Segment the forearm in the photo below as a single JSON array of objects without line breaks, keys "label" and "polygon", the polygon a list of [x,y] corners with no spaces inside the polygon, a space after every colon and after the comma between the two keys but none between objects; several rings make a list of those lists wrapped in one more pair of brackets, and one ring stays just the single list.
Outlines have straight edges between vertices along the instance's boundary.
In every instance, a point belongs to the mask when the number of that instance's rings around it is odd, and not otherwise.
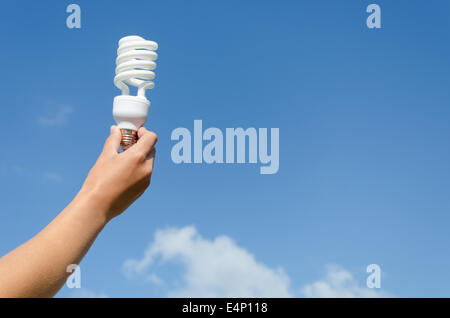
[{"label": "forearm", "polygon": [[87,193],[82,190],[76,197],[54,220],[38,234],[28,241],[0,259],[0,297],[51,297],[61,288],[70,273],[67,273],[67,266],[71,264],[78,264],[88,250],[95,239],[106,223],[106,207],[96,198],[94,193]]},{"label": "forearm", "polygon": [[142,194],[149,185],[153,167],[155,151],[154,147],[158,136],[142,127],[138,131],[139,141],[124,153],[118,153],[122,136],[119,127],[112,126],[110,135],[106,141],[102,152],[85,181],[82,189],[75,198],[53,221],[37,235],[28,241],[0,259],[0,297],[49,297],[54,295],[63,285],[68,276],[67,267],[72,264],[79,264],[99,233],[108,221],[120,214]]}]

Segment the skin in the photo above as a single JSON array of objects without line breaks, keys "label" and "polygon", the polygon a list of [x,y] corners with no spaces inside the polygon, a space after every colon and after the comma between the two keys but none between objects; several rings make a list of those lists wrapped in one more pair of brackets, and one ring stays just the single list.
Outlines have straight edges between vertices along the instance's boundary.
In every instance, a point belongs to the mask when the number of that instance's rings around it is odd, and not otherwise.
[{"label": "skin", "polygon": [[138,142],[123,153],[119,153],[121,137],[120,129],[116,126],[112,126],[110,135],[106,141],[102,152],[85,181],[80,191],[73,200],[54,220],[35,236],[0,259],[0,297],[53,297],[63,285],[70,274],[66,271],[69,264],[79,264],[100,232],[110,220],[119,215],[129,207],[136,199],[140,197],[149,185],[152,173],[155,154],[156,134],[141,127],[138,132]]}]

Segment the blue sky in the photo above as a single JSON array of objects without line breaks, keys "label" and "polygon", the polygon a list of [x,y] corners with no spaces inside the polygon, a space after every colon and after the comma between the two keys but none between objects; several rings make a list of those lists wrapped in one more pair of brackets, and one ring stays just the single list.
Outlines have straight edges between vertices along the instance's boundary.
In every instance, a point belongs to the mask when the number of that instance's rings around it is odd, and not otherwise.
[{"label": "blue sky", "polygon": [[[123,36],[135,34],[159,43],[155,88],[147,94],[152,103],[147,127],[159,135],[157,159],[150,189],[128,211],[107,226],[81,264],[83,290],[94,295],[151,297],[195,293],[202,289],[217,295],[227,282],[225,295],[241,292],[239,282],[230,283],[211,260],[228,250],[229,271],[246,268],[240,275],[253,278],[244,283],[251,289],[256,280],[278,287],[281,295],[306,296],[320,281],[340,292],[365,296],[366,266],[375,262],[382,268],[382,292],[397,296],[449,296],[450,194],[450,89],[449,1],[199,1],[192,1],[75,1],[82,9],[82,29],[76,30],[65,27],[67,1],[6,1],[0,13],[2,114],[0,118],[3,134],[0,156],[0,255],[5,254],[43,228],[73,198],[99,153],[112,122],[112,99],[121,92],[113,85],[117,41]],[[280,128],[280,170],[274,175],[259,175],[259,164],[175,165],[170,158],[172,130],[180,126],[193,130],[193,120],[202,119],[204,127]],[[372,31],[365,26],[367,4],[378,3],[382,11],[382,29]],[[144,270],[127,276],[126,265],[140,262]],[[180,243],[170,254],[165,243],[171,238]],[[64,286],[59,296],[72,297],[78,293]],[[211,271],[211,281],[194,273]],[[146,249],[156,260],[143,262]]]}]

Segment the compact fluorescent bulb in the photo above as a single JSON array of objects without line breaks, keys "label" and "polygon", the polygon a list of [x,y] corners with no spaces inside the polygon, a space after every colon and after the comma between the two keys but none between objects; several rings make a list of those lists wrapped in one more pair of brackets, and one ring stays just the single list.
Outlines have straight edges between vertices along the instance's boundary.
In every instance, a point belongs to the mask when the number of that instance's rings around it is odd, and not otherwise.
[{"label": "compact fluorescent bulb", "polygon": [[[123,150],[127,149],[135,143],[137,139],[137,131],[147,120],[150,107],[150,101],[145,97],[145,89],[151,89],[155,86],[153,81],[155,74],[152,70],[156,69],[156,64],[157,54],[153,51],[156,51],[159,45],[155,42],[146,40],[138,36],[127,36],[120,39],[117,52],[116,67],[114,81],[115,86],[122,91],[122,95],[116,96],[113,103],[113,116],[122,133],[122,140],[121,145]],[[130,95],[128,84],[137,88],[137,96]]]}]

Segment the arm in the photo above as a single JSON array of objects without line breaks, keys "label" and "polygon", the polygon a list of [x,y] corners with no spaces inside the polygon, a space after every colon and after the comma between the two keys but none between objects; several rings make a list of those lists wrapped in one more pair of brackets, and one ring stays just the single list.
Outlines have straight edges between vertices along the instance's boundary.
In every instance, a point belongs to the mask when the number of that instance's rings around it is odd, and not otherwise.
[{"label": "arm", "polygon": [[149,185],[152,172],[155,152],[156,135],[141,127],[138,132],[139,141],[124,153],[119,153],[121,133],[117,126],[112,126],[110,135],[106,141],[103,150],[96,163],[90,172],[81,189],[74,199],[53,221],[34,237],[0,259],[0,297],[50,297],[56,294],[70,274],[65,271],[69,264],[79,264],[99,233],[110,220],[120,214],[140,196]]}]

